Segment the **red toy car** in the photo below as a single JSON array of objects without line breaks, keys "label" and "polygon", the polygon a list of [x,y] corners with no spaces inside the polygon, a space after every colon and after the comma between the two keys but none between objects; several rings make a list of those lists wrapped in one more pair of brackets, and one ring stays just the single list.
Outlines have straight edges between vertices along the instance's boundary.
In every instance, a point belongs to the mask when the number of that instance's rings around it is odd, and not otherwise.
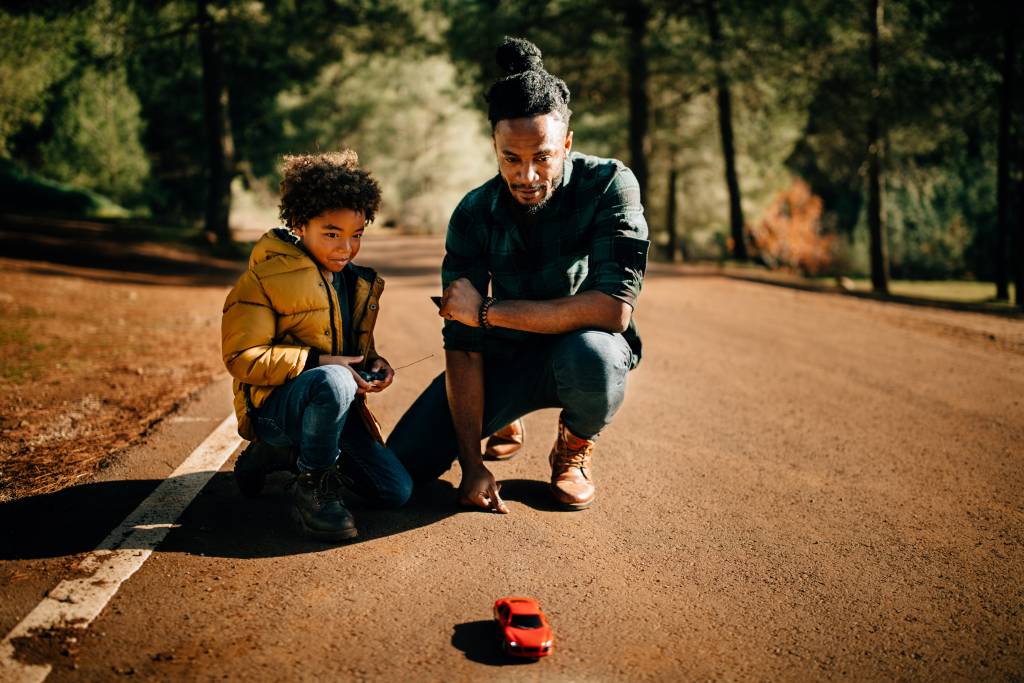
[{"label": "red toy car", "polygon": [[505,597],[497,600],[494,605],[494,615],[503,651],[512,656],[536,659],[551,654],[553,647],[553,632],[536,599],[521,597]]}]

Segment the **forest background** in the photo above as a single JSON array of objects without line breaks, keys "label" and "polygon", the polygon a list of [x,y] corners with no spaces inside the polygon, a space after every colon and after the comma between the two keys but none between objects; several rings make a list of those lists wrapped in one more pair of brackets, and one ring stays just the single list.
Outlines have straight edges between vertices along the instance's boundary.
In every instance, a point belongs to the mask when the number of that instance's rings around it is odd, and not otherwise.
[{"label": "forest background", "polygon": [[377,225],[415,233],[442,233],[458,198],[496,172],[482,91],[498,75],[493,50],[504,34],[527,37],[542,48],[546,68],[569,83],[576,150],[623,159],[639,177],[658,258],[670,260],[735,259],[814,276],[866,276],[884,293],[890,278],[993,281],[997,301],[1024,290],[1024,171],[1021,12],[1014,3],[943,0],[645,0],[336,0],[331,2],[176,0],[71,0],[4,3],[0,16],[0,193],[4,212],[78,215],[165,225],[222,245],[231,242],[231,226],[272,227],[281,155],[351,146],[384,184],[385,204]]}]

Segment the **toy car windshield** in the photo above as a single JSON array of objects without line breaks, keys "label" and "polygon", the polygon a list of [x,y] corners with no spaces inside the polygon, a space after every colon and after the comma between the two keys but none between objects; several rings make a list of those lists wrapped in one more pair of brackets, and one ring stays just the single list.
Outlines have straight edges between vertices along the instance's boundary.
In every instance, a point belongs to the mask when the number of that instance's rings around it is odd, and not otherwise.
[{"label": "toy car windshield", "polygon": [[510,625],[515,628],[528,629],[539,628],[542,626],[542,622],[539,616],[535,615],[521,614],[513,614],[511,620]]}]

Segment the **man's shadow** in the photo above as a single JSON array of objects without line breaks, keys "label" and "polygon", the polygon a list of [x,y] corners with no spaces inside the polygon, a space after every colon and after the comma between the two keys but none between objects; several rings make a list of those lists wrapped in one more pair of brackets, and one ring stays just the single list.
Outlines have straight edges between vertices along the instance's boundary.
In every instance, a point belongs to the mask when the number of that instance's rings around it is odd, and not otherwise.
[{"label": "man's shadow", "polygon": [[521,503],[536,510],[546,512],[564,512],[565,508],[559,505],[552,495],[549,484],[541,481],[524,479],[509,479],[500,481],[501,486],[500,495],[502,499]]},{"label": "man's shadow", "polygon": [[[177,525],[159,545],[159,551],[236,558],[273,557],[321,551],[332,545],[302,537],[293,525],[289,513],[290,498],[287,487],[290,475],[280,474],[270,477],[263,494],[256,498],[245,498],[238,491],[231,472],[219,472],[212,477],[177,520],[160,520]],[[51,493],[27,497],[0,504],[0,560],[33,559],[59,557],[92,551],[160,484],[162,480],[126,480],[82,484]],[[448,482],[438,480],[419,486],[407,506],[396,510],[381,510],[368,507],[353,496],[345,496],[356,518],[359,536],[346,546],[400,533],[435,523],[457,512],[455,488]],[[130,536],[121,547],[133,548]]]}]

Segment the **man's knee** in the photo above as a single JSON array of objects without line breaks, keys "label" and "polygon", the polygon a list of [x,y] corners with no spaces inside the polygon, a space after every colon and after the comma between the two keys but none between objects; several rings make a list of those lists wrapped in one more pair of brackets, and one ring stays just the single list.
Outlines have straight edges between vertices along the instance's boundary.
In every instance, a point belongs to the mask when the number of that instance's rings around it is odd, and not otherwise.
[{"label": "man's knee", "polygon": [[579,330],[565,335],[557,344],[552,357],[552,361],[556,379],[560,385],[565,385],[585,391],[600,391],[619,386],[623,383],[628,372],[630,363],[630,353],[628,345],[621,335],[597,330]]}]

